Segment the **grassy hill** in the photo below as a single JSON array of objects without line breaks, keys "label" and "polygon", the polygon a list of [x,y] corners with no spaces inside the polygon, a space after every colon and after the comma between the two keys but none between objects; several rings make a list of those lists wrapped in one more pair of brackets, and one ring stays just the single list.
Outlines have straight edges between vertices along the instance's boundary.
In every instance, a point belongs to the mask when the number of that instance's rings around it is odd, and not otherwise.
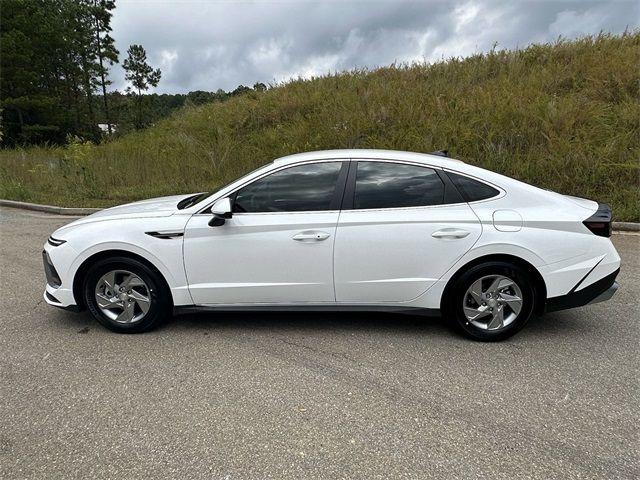
[{"label": "grassy hill", "polygon": [[254,93],[199,107],[188,107],[150,128],[98,146],[76,142],[65,148],[36,148],[0,151],[0,197],[68,206],[105,206],[147,197],[212,189],[278,156],[303,151],[337,148],[381,148],[425,152],[447,148],[452,156],[542,187],[611,203],[617,220],[640,220],[640,31],[618,36],[606,35],[533,46],[518,51],[500,51],[428,65],[395,66],[369,71],[355,71],[283,84],[262,93]]}]

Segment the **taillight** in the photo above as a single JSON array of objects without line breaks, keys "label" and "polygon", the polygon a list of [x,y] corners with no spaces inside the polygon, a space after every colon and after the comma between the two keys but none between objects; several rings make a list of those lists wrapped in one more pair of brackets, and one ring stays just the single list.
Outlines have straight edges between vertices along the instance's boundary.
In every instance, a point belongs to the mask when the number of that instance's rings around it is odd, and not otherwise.
[{"label": "taillight", "polygon": [[603,203],[599,203],[598,210],[589,218],[583,221],[583,223],[590,231],[596,235],[604,237],[610,237],[612,233],[612,214],[610,206]]}]

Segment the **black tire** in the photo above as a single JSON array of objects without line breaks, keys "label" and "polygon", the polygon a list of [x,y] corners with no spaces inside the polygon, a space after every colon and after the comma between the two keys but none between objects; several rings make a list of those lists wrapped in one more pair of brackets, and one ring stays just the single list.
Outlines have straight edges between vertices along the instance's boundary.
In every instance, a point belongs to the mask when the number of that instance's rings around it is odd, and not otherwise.
[{"label": "black tire", "polygon": [[[83,292],[85,303],[92,316],[103,326],[115,332],[122,333],[139,333],[148,331],[156,327],[172,316],[172,300],[170,291],[165,281],[159,273],[142,262],[128,257],[112,257],[99,260],[90,267],[85,276],[83,286]],[[143,317],[131,323],[119,323],[105,314],[98,305],[95,296],[95,292],[97,284],[104,274],[117,270],[131,272],[143,281],[148,292],[149,304],[147,313],[137,312]]]},{"label": "black tire", "polygon": [[[456,329],[472,339],[482,341],[499,341],[510,337],[523,328],[532,316],[535,300],[535,288],[529,273],[517,265],[501,261],[493,261],[474,266],[455,279],[443,299],[441,309],[446,320]],[[477,280],[494,275],[498,275],[506,277],[514,282],[521,292],[522,300],[519,311],[514,320],[500,328],[489,330],[476,325],[467,318],[464,309],[465,302],[469,302],[473,307],[477,305],[473,299],[469,300],[466,292]],[[477,319],[476,323],[489,323],[491,318],[483,317],[481,321]],[[505,312],[512,313],[511,307],[506,307]]]}]

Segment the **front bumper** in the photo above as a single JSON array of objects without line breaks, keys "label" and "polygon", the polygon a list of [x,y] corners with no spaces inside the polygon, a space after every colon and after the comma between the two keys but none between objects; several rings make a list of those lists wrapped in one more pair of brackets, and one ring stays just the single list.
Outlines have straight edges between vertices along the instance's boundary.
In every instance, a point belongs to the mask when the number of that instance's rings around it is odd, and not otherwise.
[{"label": "front bumper", "polygon": [[61,286],[62,282],[51,260],[47,251],[43,250],[42,254],[45,276],[48,284],[55,288],[59,288]]},{"label": "front bumper", "polygon": [[75,304],[63,305],[60,300],[59,300],[52,294],[48,291],[51,286],[47,285],[47,289],[45,289],[44,295],[44,299],[47,304],[65,310],[73,312],[79,312],[82,310],[79,306]]},{"label": "front bumper", "polygon": [[44,250],[42,255],[44,270],[47,282],[43,296],[46,303],[50,305],[68,310],[77,310],[78,306],[73,293],[72,276],[68,274],[70,265],[73,259],[77,257],[77,253],[66,243],[56,246],[48,242],[44,246]]},{"label": "front bumper", "polygon": [[609,300],[619,288],[618,284],[615,280],[621,269],[617,269],[616,271],[608,275],[588,286],[578,291],[573,291],[565,295],[546,299],[545,312],[550,312],[578,307],[590,304],[597,303]]}]

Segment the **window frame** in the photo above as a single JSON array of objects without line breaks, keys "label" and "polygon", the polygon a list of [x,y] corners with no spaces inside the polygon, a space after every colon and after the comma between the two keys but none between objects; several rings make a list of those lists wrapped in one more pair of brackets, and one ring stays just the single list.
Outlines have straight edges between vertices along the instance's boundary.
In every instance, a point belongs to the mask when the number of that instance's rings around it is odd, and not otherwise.
[{"label": "window frame", "polygon": [[[477,204],[497,200],[507,195],[503,188],[487,180],[444,166],[438,166],[420,162],[385,158],[326,158],[317,160],[289,163],[266,171],[254,178],[244,179],[255,172],[249,173],[235,181],[244,183],[232,187],[233,183],[221,190],[231,187],[230,192],[220,195],[214,194],[205,207],[198,210],[194,215],[211,215],[211,208],[217,200],[228,197],[235,197],[237,191],[254,182],[279,171],[292,167],[316,163],[338,162],[342,163],[336,186],[335,196],[339,195],[341,200],[335,209],[322,211],[270,212],[238,212],[233,215],[264,215],[327,212],[332,212],[346,210],[354,210],[355,181],[358,162],[381,162],[415,166],[433,169],[445,184],[445,198],[443,203],[438,205],[403,207],[389,207],[373,209],[357,209],[357,211],[370,211],[429,208],[440,208],[458,204]],[[466,202],[447,174],[447,171],[488,185],[499,191],[499,195],[487,199],[470,202]]]},{"label": "window frame", "polygon": [[232,212],[233,216],[254,215],[271,215],[294,214],[302,214],[321,213],[338,212],[344,195],[350,160],[342,158],[334,159],[323,159],[286,164],[268,171],[261,175],[251,179],[235,187],[228,193],[216,199],[199,213],[210,215],[210,209],[216,201],[222,198],[230,198],[233,209],[237,193],[242,189],[260,180],[277,173],[291,168],[320,163],[337,163],[341,164],[336,182],[336,186],[331,200],[330,209],[326,210],[275,211],[273,212]]},{"label": "window frame", "polygon": [[[343,198],[341,210],[364,211],[399,210],[433,208],[440,208],[456,204],[467,203],[453,183],[446,174],[441,167],[419,162],[404,161],[388,159],[352,159],[350,163],[345,192]],[[406,165],[429,169],[434,171],[442,182],[444,187],[444,193],[442,203],[434,205],[427,205],[392,207],[364,208],[355,208],[355,192],[358,162],[366,163],[388,163],[400,165]]]}]

